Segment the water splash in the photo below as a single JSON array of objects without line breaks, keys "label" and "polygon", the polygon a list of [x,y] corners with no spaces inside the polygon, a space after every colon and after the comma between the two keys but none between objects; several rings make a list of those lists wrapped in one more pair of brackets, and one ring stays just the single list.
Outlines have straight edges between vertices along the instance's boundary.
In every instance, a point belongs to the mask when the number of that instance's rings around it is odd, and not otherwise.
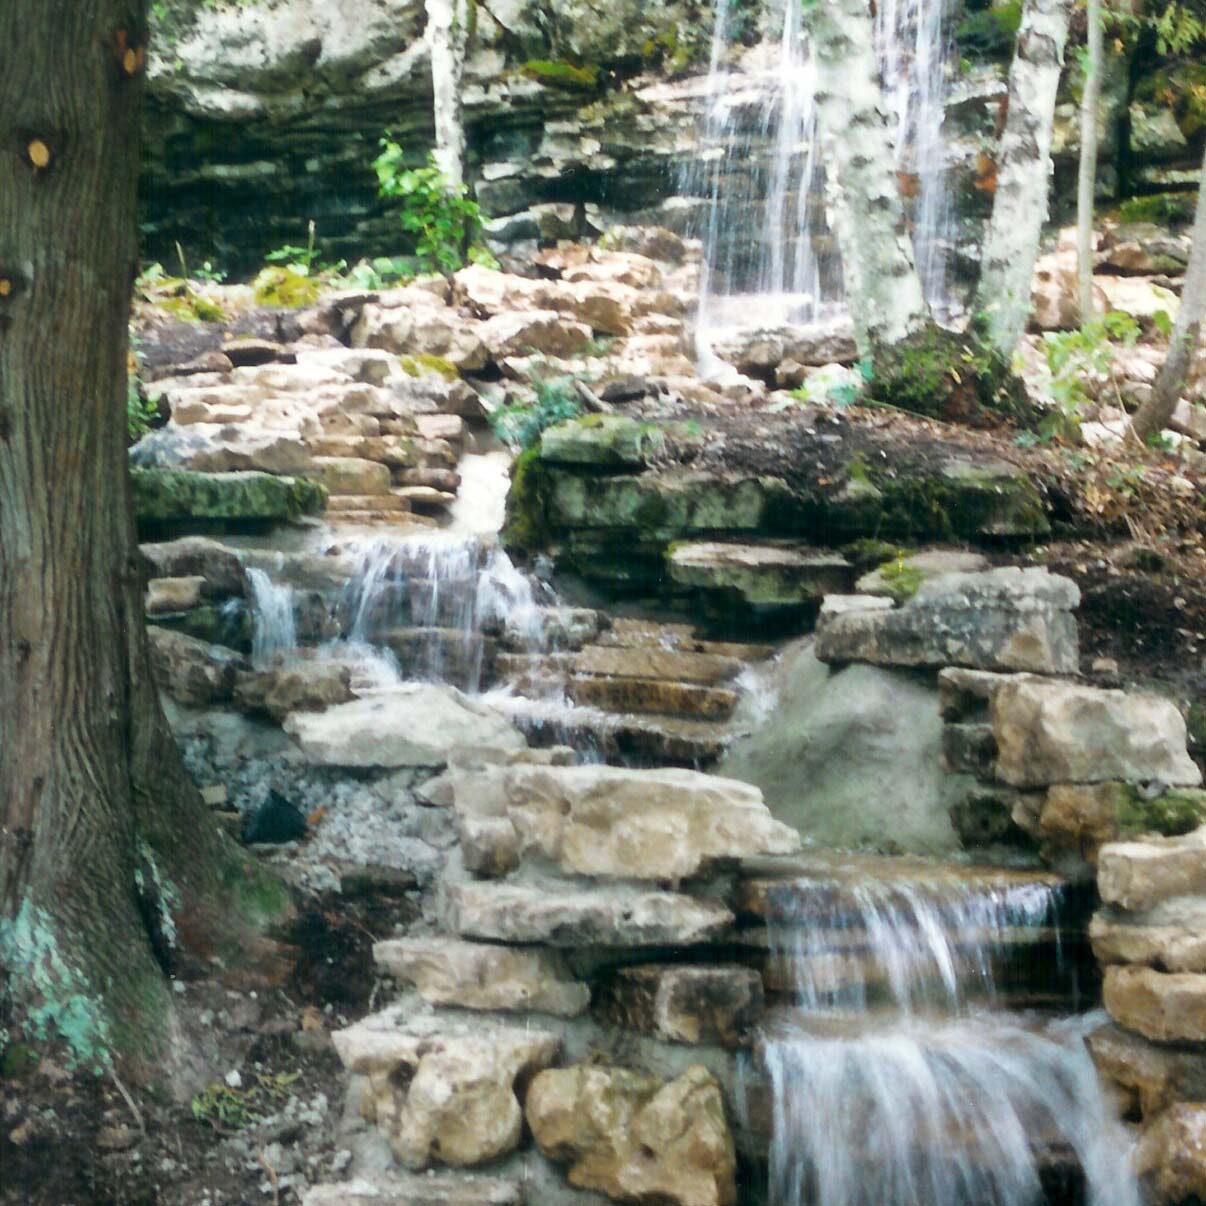
[{"label": "water splash", "polygon": [[1033,1206],[1045,1200],[1044,1177],[1079,1168],[1090,1206],[1139,1206],[1138,1186],[1127,1164],[1128,1141],[1107,1107],[1082,1037],[1098,1018],[1051,1023],[982,1008],[996,1001],[998,959],[1015,935],[1057,921],[1058,894],[1046,885],[961,886],[900,882],[847,885],[819,882],[798,885],[772,932],[772,948],[793,973],[795,1008],[780,1014],[765,1038],[762,1054],[774,1110],[770,1160],[771,1202],[778,1206]]},{"label": "water splash", "polygon": [[275,582],[266,571],[260,568],[247,568],[246,575],[250,589],[253,626],[252,659],[255,666],[264,666],[289,657],[297,651],[298,643],[294,593],[289,585]]}]

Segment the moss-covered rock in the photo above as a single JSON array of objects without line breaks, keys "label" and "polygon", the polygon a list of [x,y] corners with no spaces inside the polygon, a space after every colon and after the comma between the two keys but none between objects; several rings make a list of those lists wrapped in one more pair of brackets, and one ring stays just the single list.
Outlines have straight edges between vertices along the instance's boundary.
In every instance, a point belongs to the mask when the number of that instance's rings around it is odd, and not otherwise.
[{"label": "moss-covered rock", "polygon": [[1196,194],[1192,192],[1167,192],[1132,198],[1123,202],[1120,208],[1120,215],[1124,223],[1149,223],[1165,226],[1184,226],[1193,221],[1196,204]]},{"label": "moss-covered rock", "polygon": [[526,78],[534,80],[544,85],[575,91],[595,91],[599,85],[599,68],[594,66],[580,66],[565,62],[545,60],[530,60],[522,66],[520,73]]},{"label": "moss-covered rock", "polygon": [[543,434],[540,445],[540,458],[547,463],[592,466],[600,468],[636,468],[644,465],[647,451],[657,445],[660,433],[657,428],[623,415],[594,414],[547,429]]},{"label": "moss-covered rock", "polygon": [[326,506],[326,492],[319,484],[306,480],[254,472],[232,473],[205,473],[182,470],[156,469],[131,469],[131,480],[135,514],[140,525],[147,528],[181,526],[193,521],[205,523],[254,524],[296,521],[305,516],[320,513]]},{"label": "moss-covered rock", "polygon": [[1004,357],[983,338],[977,323],[964,332],[952,332],[932,323],[905,340],[877,351],[865,395],[870,401],[928,417],[980,427],[994,427],[1004,421],[1031,427],[1038,417],[1023,384]]}]

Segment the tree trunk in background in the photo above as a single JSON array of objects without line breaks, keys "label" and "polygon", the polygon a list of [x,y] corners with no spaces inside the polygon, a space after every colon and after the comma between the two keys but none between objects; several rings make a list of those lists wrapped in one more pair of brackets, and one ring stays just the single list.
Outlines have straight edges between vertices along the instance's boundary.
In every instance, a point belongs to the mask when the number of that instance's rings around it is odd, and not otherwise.
[{"label": "tree trunk in background", "polygon": [[466,142],[463,121],[462,87],[470,28],[472,0],[426,0],[428,44],[431,58],[436,142],[435,153],[436,161],[447,180],[456,187],[464,183]]},{"label": "tree trunk in background", "polygon": [[1135,415],[1132,424],[1132,433],[1140,440],[1144,440],[1168,426],[1186,383],[1193,358],[1199,345],[1201,328],[1206,311],[1206,156],[1204,156],[1193,234],[1192,252],[1184,281],[1178,316],[1171,339],[1168,354],[1150,398]]},{"label": "tree trunk in background", "polygon": [[1088,32],[1087,70],[1084,81],[1080,120],[1081,147],[1079,160],[1077,245],[1078,249],[1078,285],[1081,325],[1087,325],[1094,318],[1093,273],[1093,240],[1098,152],[1098,134],[1103,58],[1103,33],[1101,0],[1087,0]]},{"label": "tree trunk in background", "polygon": [[162,969],[188,934],[211,932],[205,913],[211,893],[234,866],[209,814],[186,776],[151,680],[142,598],[144,588],[132,516],[126,459],[127,321],[136,263],[136,189],[146,28],[145,4],[127,0],[5,0],[0,7],[0,144],[4,160],[0,205],[0,981],[15,1019],[36,1006],[78,1058],[103,1067],[115,1055],[138,1074],[158,1073],[167,1048],[173,1008]]},{"label": "tree trunk in background", "polygon": [[982,257],[982,271],[974,308],[985,315],[990,339],[1003,355],[1011,356],[1025,330],[1030,311],[1032,279],[1042,230],[1048,211],[1054,114],[1071,12],[1071,0],[1026,0],[1009,81],[1008,112],[1001,145],[994,209]]},{"label": "tree trunk in background", "polygon": [[818,74],[817,106],[826,170],[829,221],[838,238],[849,307],[854,317],[860,354],[868,356],[875,347],[896,343],[931,322],[917,270],[897,180],[895,155],[880,84],[872,15],[868,0],[826,0],[811,7],[809,19]]}]

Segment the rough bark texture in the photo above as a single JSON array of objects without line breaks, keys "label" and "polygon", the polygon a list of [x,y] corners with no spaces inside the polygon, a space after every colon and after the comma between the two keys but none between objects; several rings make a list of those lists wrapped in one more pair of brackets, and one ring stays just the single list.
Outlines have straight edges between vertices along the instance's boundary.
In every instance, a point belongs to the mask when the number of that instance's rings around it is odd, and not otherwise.
[{"label": "rough bark texture", "polygon": [[827,0],[812,6],[809,18],[818,73],[817,106],[826,167],[829,218],[839,242],[847,294],[861,354],[870,355],[877,346],[892,345],[925,326],[931,320],[916,267],[897,180],[895,151],[886,117],[874,40],[874,24],[869,0]]},{"label": "rough bark texture", "polygon": [[471,15],[470,0],[426,0],[428,42],[432,67],[434,117],[436,138],[435,156],[437,164],[450,183],[460,185],[464,180],[466,141],[463,119],[462,91]]},{"label": "rough bark texture", "polygon": [[1082,325],[1089,323],[1094,315],[1093,278],[1093,237],[1098,157],[1098,130],[1103,60],[1103,36],[1101,0],[1087,0],[1088,34],[1087,72],[1084,81],[1080,120],[1081,141],[1078,184],[1078,289]]},{"label": "rough bark texture", "polygon": [[994,208],[982,259],[982,271],[975,307],[986,316],[990,338],[1002,353],[1011,356],[1024,332],[1029,315],[1032,279],[1042,228],[1048,212],[1054,113],[1072,4],[1070,0],[1026,0],[1009,81],[1008,112],[1001,145]]},{"label": "rough bark texture", "polygon": [[188,783],[152,684],[143,618],[142,579],[131,511],[125,446],[128,308],[137,255],[134,215],[146,20],[143,0],[6,0],[0,7],[0,326],[0,961],[10,1009],[41,1009],[40,1033],[66,1039],[79,1058],[106,1062],[109,1053],[142,1055],[144,1072],[163,1052],[172,1011],[161,968],[230,862],[195,789]]},{"label": "rough bark texture", "polygon": [[1133,435],[1142,441],[1168,426],[1185,387],[1190,367],[1200,341],[1201,328],[1206,311],[1206,156],[1204,156],[1202,175],[1203,184],[1200,188],[1193,231],[1192,251],[1183,286],[1178,317],[1171,337],[1169,351],[1150,398],[1135,415],[1132,426]]}]

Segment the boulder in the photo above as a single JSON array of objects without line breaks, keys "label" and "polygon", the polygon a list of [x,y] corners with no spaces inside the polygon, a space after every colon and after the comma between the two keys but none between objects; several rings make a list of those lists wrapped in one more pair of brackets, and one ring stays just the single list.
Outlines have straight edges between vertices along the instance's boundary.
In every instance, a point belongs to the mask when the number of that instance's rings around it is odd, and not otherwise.
[{"label": "boulder", "polygon": [[511,943],[540,943],[570,949],[582,946],[624,947],[685,946],[712,941],[733,922],[733,914],[723,904],[676,893],[620,888],[579,889],[531,884],[466,883],[450,887],[447,896],[448,929],[465,938]]},{"label": "boulder", "polygon": [[1148,967],[1134,966],[1111,966],[1106,968],[1103,994],[1106,1010],[1117,1024],[1155,1042],[1206,1042],[1206,975],[1189,973],[1163,973]]},{"label": "boulder", "polygon": [[130,473],[135,516],[145,526],[176,525],[191,521],[223,521],[235,524],[296,521],[304,516],[321,512],[326,503],[326,493],[320,485],[304,480],[259,473],[202,473],[180,470],[133,468]]},{"label": "boulder", "polygon": [[510,356],[537,354],[561,358],[570,358],[582,353],[592,338],[591,329],[586,325],[570,320],[555,312],[545,311],[531,311],[516,314],[508,313],[499,314],[482,324],[479,335],[495,362]]},{"label": "boulder", "polygon": [[843,557],[777,544],[741,544],[701,542],[677,544],[670,552],[668,562],[670,578],[676,584],[689,589],[716,592],[755,607],[799,606],[848,589],[853,577],[852,567]]},{"label": "boulder", "polygon": [[1184,837],[1108,844],[1101,849],[1098,860],[1098,887],[1103,901],[1129,911],[1141,911],[1175,897],[1206,894],[1206,826]]},{"label": "boulder", "polygon": [[390,353],[418,357],[437,357],[464,372],[479,372],[489,364],[489,356],[478,333],[478,324],[450,308],[433,303],[433,298],[422,303],[392,307],[370,304],[365,306],[351,331],[352,348],[379,349]]},{"label": "boulder", "polygon": [[896,849],[934,853],[956,849],[958,844],[950,819],[952,780],[940,768],[942,727],[936,690],[912,674],[860,664],[833,671],[818,660],[808,640],[789,647],[762,688],[749,735],[736,739],[720,764],[719,773],[760,786],[772,813],[821,845],[843,847],[889,843]]},{"label": "boulder", "polygon": [[705,872],[717,859],[731,860],[763,854],[790,854],[800,847],[799,835],[770,816],[758,787],[684,770],[636,770],[598,765],[559,767],[518,765],[484,772],[455,772],[456,808],[463,816],[510,820],[521,859],[538,858],[555,864],[566,874],[599,878],[677,881]]},{"label": "boulder", "polygon": [[202,593],[206,599],[222,599],[246,595],[246,585],[242,563],[237,553],[217,541],[203,537],[192,536],[165,543],[150,543],[141,545],[141,552],[151,565],[153,578],[200,577],[203,582]]},{"label": "boulder", "polygon": [[283,727],[311,761],[321,765],[368,768],[437,767],[446,764],[454,751],[467,748],[509,750],[525,749],[526,743],[520,731],[485,704],[447,686],[412,683],[320,713],[297,713],[288,717]]},{"label": "boulder", "polygon": [[[390,465],[366,459],[350,457],[316,457],[313,461],[312,476],[321,483],[329,495],[341,495],[364,496],[389,494],[391,484]],[[378,442],[387,437],[377,437]],[[374,441],[365,440],[366,445]]]},{"label": "boulder", "polygon": [[205,580],[198,576],[151,579],[147,586],[145,604],[147,614],[153,616],[159,614],[186,611],[197,607],[201,604]]},{"label": "boulder", "polygon": [[1160,1046],[1113,1024],[1106,1024],[1093,1031],[1086,1041],[1095,1064],[1102,1075],[1134,1096],[1143,1118],[1150,1119],[1177,1101],[1206,1101],[1206,1056],[1200,1048]]},{"label": "boulder", "polygon": [[1159,1202],[1174,1204],[1206,1200],[1206,1103],[1181,1103],[1171,1107],[1145,1129],[1135,1152],[1135,1168]]},{"label": "boulder", "polygon": [[599,414],[557,425],[544,431],[540,444],[540,456],[543,461],[559,464],[592,466],[602,468],[638,468],[644,464],[650,441],[650,434],[647,426],[628,416]]},{"label": "boulder", "polygon": [[1159,781],[1165,784],[1195,786],[1201,783],[1201,773],[1188,755],[1186,723],[1174,704],[1160,696],[1084,687],[1070,682],[1027,680],[1008,682],[994,693],[991,708],[993,730],[998,749],[997,777],[1016,787],[1032,787],[1063,783],[1136,782]]},{"label": "boulder", "polygon": [[159,688],[179,702],[188,706],[207,707],[227,703],[232,698],[238,673],[246,664],[244,659],[230,651],[181,633],[150,624],[148,631],[153,675]]},{"label": "boulder", "polygon": [[1093,918],[1090,927],[1090,936],[1095,956],[1101,964],[1139,965],[1166,972],[1183,973],[1206,973],[1206,896],[1186,896],[1163,901],[1142,912],[1129,914],[1113,909],[1100,910]]},{"label": "boulder", "polygon": [[310,468],[311,456],[301,436],[295,432],[257,429],[253,424],[194,424],[184,428],[173,426],[149,433],[130,449],[130,464],[136,468],[184,469],[210,473],[257,471],[281,475],[299,474]]},{"label": "boulder", "polygon": [[387,1010],[332,1035],[336,1049],[347,1070],[368,1078],[368,1090],[362,1102],[362,1112],[385,1133],[400,1164],[416,1171],[435,1163],[460,1167],[484,1164],[516,1149],[522,1136],[523,1118],[515,1083],[552,1064],[560,1046],[559,1036],[538,1029],[446,1023],[435,1017],[419,1017],[406,1024],[397,1010]]},{"label": "boulder", "polygon": [[590,1003],[590,988],[571,977],[558,953],[514,948],[442,938],[409,938],[378,942],[372,950],[376,966],[400,981],[414,984],[422,998],[431,1005],[470,1009],[544,1013],[569,1018],[583,1013]]},{"label": "boulder", "polygon": [[240,676],[235,689],[235,702],[241,710],[251,713],[265,713],[280,723],[294,712],[318,712],[347,703],[355,698],[351,686],[351,672],[348,667],[334,663],[314,661],[291,664]]},{"label": "boulder", "polygon": [[764,1002],[762,978],[755,970],[737,965],[646,965],[620,970],[606,992],[605,1012],[608,1019],[624,1028],[650,1034],[665,1041],[693,1045],[715,1045],[732,1048],[748,1045],[762,1018]]},{"label": "boulder", "polygon": [[394,1173],[384,1177],[359,1177],[350,1181],[312,1187],[302,1197],[302,1206],[523,1206],[525,1199],[522,1187],[513,1181],[463,1174],[428,1173],[410,1175]]},{"label": "boulder", "polygon": [[575,1188],[597,1190],[618,1201],[660,1206],[732,1206],[737,1202],[735,1146],[726,1118],[720,1085],[706,1068],[694,1065],[676,1080],[664,1084],[653,1077],[624,1069],[599,1066],[578,1066],[541,1072],[533,1081],[526,1100],[525,1114],[539,1149],[549,1158],[570,1165],[568,1180]]},{"label": "boulder", "polygon": [[1188,233],[1175,233],[1162,226],[1149,223],[1124,224],[1104,231],[1100,239],[1097,267],[1120,273],[1143,275],[1180,275],[1186,270],[1191,250],[1191,239]]},{"label": "boulder", "polygon": [[1070,580],[1049,574],[1045,569],[1008,568],[983,572],[947,574],[919,584],[911,600],[895,610],[872,609],[835,614],[824,609],[817,627],[817,656],[825,662],[869,662],[874,664],[914,667],[960,666],[984,670],[1025,671],[1040,673],[1075,673],[1079,660],[1076,622],[1072,613],[1079,603],[1079,591]]}]

